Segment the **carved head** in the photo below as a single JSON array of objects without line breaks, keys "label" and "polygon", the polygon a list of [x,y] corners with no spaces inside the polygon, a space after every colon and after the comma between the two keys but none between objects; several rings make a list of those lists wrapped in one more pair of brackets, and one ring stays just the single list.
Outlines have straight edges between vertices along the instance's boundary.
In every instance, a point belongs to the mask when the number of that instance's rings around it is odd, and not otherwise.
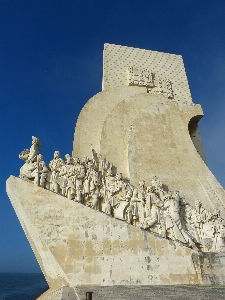
[{"label": "carved head", "polygon": [[54,154],[54,159],[56,159],[60,158],[60,152],[59,151],[55,151]]},{"label": "carved head", "polygon": [[43,155],[42,154],[38,154],[37,157],[37,162],[39,162],[43,161]]},{"label": "carved head", "polygon": [[32,136],[32,144],[40,145],[41,144],[38,138],[34,136]]},{"label": "carved head", "polygon": [[106,176],[112,176],[112,172],[111,168],[109,168],[106,173]]},{"label": "carved head", "polygon": [[73,164],[73,160],[71,156],[68,154],[65,155],[66,164]]},{"label": "carved head", "polygon": [[168,193],[163,196],[163,201],[165,202],[169,200],[170,199],[170,195]]},{"label": "carved head", "polygon": [[213,215],[215,217],[220,217],[220,210],[216,208],[214,208]]},{"label": "carved head", "polygon": [[86,165],[89,161],[89,156],[88,158],[87,156],[83,158],[83,161]]},{"label": "carved head", "polygon": [[74,164],[78,164],[80,161],[78,157],[74,157],[73,160]]},{"label": "carved head", "polygon": [[117,173],[115,177],[116,177],[117,180],[122,180],[122,173]]},{"label": "carved head", "polygon": [[162,183],[158,177],[156,176],[154,176],[152,181],[152,185],[156,187],[157,189],[162,188]]},{"label": "carved head", "polygon": [[92,174],[97,177],[98,177],[98,171],[96,170],[94,170]]},{"label": "carved head", "polygon": [[89,161],[87,164],[87,168],[90,169],[94,169],[94,165],[92,161]]},{"label": "carved head", "polygon": [[130,190],[128,190],[126,194],[127,199],[128,198],[131,198],[132,196],[132,191]]},{"label": "carved head", "polygon": [[173,190],[175,191],[171,191],[171,196],[174,197],[179,196],[179,191],[177,190]]},{"label": "carved head", "polygon": [[152,186],[148,186],[147,188],[147,192],[151,192],[149,193],[154,192],[155,188]]},{"label": "carved head", "polygon": [[140,180],[139,183],[139,187],[144,187],[145,185],[145,181],[144,180]]}]

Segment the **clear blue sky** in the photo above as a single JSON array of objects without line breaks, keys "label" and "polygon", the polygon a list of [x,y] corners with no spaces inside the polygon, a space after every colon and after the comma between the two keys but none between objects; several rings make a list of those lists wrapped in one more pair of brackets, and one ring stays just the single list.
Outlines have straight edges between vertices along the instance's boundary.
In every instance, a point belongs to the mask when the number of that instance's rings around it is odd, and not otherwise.
[{"label": "clear blue sky", "polygon": [[60,150],[61,154],[71,153],[75,123],[81,109],[88,99],[101,90],[103,43],[110,43],[182,55],[194,103],[200,103],[206,115],[200,122],[200,129],[208,165],[221,184],[225,187],[225,160],[224,156],[225,134],[224,121],[225,103],[225,1],[179,0],[100,0],[0,0],[0,135],[1,149],[0,162],[0,272],[41,272],[15,214],[5,191],[5,181],[11,174],[18,176],[22,162],[17,156],[23,149],[30,147],[32,134],[41,139],[44,158],[47,163],[52,158],[54,150]]}]

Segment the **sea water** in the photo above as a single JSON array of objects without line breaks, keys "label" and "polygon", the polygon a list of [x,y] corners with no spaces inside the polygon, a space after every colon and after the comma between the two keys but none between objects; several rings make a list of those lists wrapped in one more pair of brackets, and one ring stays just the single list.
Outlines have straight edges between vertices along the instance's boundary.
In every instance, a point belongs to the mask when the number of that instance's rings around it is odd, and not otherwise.
[{"label": "sea water", "polygon": [[39,295],[48,289],[48,286],[43,274],[39,273],[32,274],[24,273],[0,273],[0,300],[32,300],[36,299]]}]

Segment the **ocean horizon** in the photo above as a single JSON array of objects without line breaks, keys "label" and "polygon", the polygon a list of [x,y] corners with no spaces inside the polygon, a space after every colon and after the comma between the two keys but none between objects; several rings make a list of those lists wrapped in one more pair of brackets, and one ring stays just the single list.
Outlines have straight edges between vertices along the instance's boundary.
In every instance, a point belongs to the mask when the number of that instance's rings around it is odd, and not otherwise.
[{"label": "ocean horizon", "polygon": [[43,274],[41,273],[0,273],[0,300],[34,300],[41,294],[48,289],[48,285]]}]

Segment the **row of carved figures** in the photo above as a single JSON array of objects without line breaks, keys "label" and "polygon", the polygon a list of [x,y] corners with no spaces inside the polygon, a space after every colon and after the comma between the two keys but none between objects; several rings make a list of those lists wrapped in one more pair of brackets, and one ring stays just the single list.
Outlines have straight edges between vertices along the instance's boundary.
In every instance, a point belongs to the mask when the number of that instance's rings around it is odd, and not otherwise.
[{"label": "row of carved figures", "polygon": [[65,155],[65,162],[60,156],[60,152],[55,150],[53,159],[46,165],[40,152],[40,142],[38,138],[32,136],[32,145],[30,149],[23,150],[19,156],[25,163],[20,170],[20,178],[33,182],[34,184],[66,197],[71,200],[78,202],[119,219],[124,220],[133,225],[144,229],[165,238],[177,241],[186,246],[199,251],[221,251],[225,250],[225,222],[220,216],[219,210],[215,208],[214,212],[210,212],[204,208],[199,200],[195,200],[195,208],[186,202],[184,197],[181,197],[179,191],[168,191],[157,176],[153,178],[150,186],[146,186],[144,180],[139,181],[138,187],[133,186],[128,179],[124,178],[121,173],[113,174],[112,170],[113,168],[112,164],[98,154],[92,148],[92,159],[87,157],[81,162],[79,158],[72,157],[68,154]]}]

